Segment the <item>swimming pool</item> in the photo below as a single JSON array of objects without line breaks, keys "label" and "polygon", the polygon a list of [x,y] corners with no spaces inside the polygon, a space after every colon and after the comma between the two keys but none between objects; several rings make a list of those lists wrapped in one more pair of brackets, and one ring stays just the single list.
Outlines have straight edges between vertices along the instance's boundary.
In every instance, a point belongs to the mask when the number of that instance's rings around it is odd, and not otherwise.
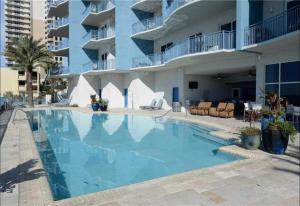
[{"label": "swimming pool", "polygon": [[134,115],[90,114],[68,110],[40,110],[29,112],[28,114],[35,141],[55,200],[58,200],[126,185],[178,173],[225,163],[241,159],[241,157],[219,152],[218,148],[228,143],[208,134],[215,129],[182,121]]}]

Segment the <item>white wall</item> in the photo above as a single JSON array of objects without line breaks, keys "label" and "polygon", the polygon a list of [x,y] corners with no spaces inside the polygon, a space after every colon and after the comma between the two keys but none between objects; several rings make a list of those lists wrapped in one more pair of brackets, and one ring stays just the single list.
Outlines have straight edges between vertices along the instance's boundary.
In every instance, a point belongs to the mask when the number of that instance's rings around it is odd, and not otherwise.
[{"label": "white wall", "polygon": [[82,75],[68,79],[68,95],[71,100],[71,104],[76,104],[81,107],[85,107],[89,105],[90,103],[90,95],[98,95],[98,93],[100,86],[100,81],[98,77],[86,77]]},{"label": "white wall", "polygon": [[124,87],[129,89],[128,90],[128,108],[134,109],[138,109],[141,106],[149,105],[152,100],[156,97],[154,89],[154,74],[152,71],[151,73],[147,72],[132,72],[134,73],[127,74],[125,75],[124,80]]},{"label": "white wall", "polygon": [[172,70],[167,70],[159,71],[155,72],[155,89],[156,95],[164,96],[163,97],[164,101],[163,105],[163,109],[170,109],[172,105],[172,88],[175,87],[179,87],[179,99],[183,104],[185,100],[184,97],[184,91],[183,86],[184,76],[183,69],[174,69]]},{"label": "white wall", "polygon": [[101,84],[102,94],[102,98],[105,99],[109,100],[109,108],[123,108],[124,106],[124,99],[123,92],[124,88],[123,83],[124,75],[120,74],[106,74],[101,76]]},{"label": "white wall", "polygon": [[[198,75],[185,75],[184,80],[185,99],[187,99],[193,101],[205,100],[210,101],[220,101],[230,97],[231,93],[231,88],[227,85],[225,84],[223,80],[221,80],[213,79],[212,76]],[[191,81],[197,81],[198,83],[198,89],[189,89],[189,82]]]}]

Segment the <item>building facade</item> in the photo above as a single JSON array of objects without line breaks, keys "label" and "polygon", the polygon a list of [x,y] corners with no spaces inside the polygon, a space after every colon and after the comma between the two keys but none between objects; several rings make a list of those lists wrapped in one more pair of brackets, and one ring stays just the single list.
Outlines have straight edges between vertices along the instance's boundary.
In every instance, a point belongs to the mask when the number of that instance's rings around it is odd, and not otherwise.
[{"label": "building facade", "polygon": [[[47,40],[47,33],[48,29],[46,25],[47,25],[47,0],[5,0],[1,2],[1,53],[4,51],[6,46],[12,43],[13,38],[17,38],[21,36],[28,35],[32,35],[34,39],[42,39],[44,44]],[[26,89],[26,76],[24,72],[11,73],[12,74],[17,74],[17,79],[16,86],[12,88],[18,87],[18,94],[25,95]],[[40,79],[43,79],[44,72],[35,71],[33,74],[33,89],[34,95],[36,98],[39,94]],[[1,55],[1,68],[7,68],[13,66],[13,62]],[[6,80],[2,77],[2,81]],[[11,82],[7,82],[7,84],[11,84]],[[3,73],[4,74],[8,74],[7,72]],[[15,90],[11,91],[15,93]]]},{"label": "building facade", "polygon": [[281,97],[286,97],[291,104],[300,105],[300,55],[299,51],[300,39],[300,2],[296,0],[256,1],[249,0],[215,1],[191,0],[101,0],[97,1],[81,0],[50,0],[49,4],[48,17],[53,19],[48,36],[55,36],[59,41],[51,43],[48,48],[56,55],[66,57],[67,66],[57,68],[52,71],[53,77],[64,77],[68,79],[68,94],[72,103],[81,106],[86,106],[90,104],[90,95],[95,94],[102,98],[109,99],[109,108],[129,108],[136,109],[143,105],[149,105],[152,99],[161,97],[164,101],[163,108],[170,109],[173,102],[181,102],[183,106],[188,99],[191,103],[203,100],[212,101],[248,101],[265,102],[261,95],[264,90],[276,91]]}]

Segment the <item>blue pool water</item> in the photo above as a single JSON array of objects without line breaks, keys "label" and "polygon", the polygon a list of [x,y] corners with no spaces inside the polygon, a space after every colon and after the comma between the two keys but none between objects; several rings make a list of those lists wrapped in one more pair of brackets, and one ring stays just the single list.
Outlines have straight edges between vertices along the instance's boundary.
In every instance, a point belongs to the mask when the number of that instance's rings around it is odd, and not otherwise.
[{"label": "blue pool water", "polygon": [[185,122],[165,119],[157,119],[150,117],[131,115],[88,114],[69,110],[41,110],[28,113],[36,144],[46,171],[53,195],[56,200],[67,198],[117,187],[182,172],[230,162],[242,158],[224,153],[218,152],[218,148],[228,143],[208,134],[214,129]]}]

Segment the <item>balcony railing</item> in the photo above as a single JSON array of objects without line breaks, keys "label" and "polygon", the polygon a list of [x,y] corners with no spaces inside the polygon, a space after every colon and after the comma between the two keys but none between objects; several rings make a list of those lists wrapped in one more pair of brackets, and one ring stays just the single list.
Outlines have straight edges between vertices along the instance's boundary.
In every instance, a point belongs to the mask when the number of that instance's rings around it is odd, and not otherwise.
[{"label": "balcony railing", "polygon": [[58,42],[54,42],[48,45],[48,49],[51,51],[55,51],[64,49],[69,47],[69,44],[68,39],[64,39],[63,41]]},{"label": "balcony railing", "polygon": [[49,3],[50,7],[55,7],[60,4],[69,0],[50,0]]},{"label": "balcony railing", "polygon": [[178,8],[184,5],[189,2],[194,1],[192,0],[172,0],[174,1],[170,1],[169,6],[167,2],[167,5],[166,12],[164,16],[165,19],[169,17],[170,14]]},{"label": "balcony railing", "polygon": [[133,34],[149,30],[156,28],[162,25],[163,21],[162,16],[158,16],[154,17],[142,20],[143,21],[136,22],[136,23],[132,25],[132,34]]},{"label": "balcony railing", "polygon": [[60,67],[51,68],[50,71],[50,75],[56,75],[65,74],[69,73],[69,67],[65,66],[58,66]]},{"label": "balcony railing", "polygon": [[115,31],[113,27],[109,27],[105,29],[101,29],[95,30],[93,29],[88,32],[88,33],[83,36],[83,38],[85,41],[98,40],[104,39],[106,38],[110,38],[114,36],[115,36]]},{"label": "balcony railing", "polygon": [[87,7],[83,13],[84,16],[88,15],[90,13],[99,13],[99,12],[113,8],[115,3],[114,0],[105,0],[97,3],[95,2],[90,2],[89,6]]},{"label": "balcony railing", "polygon": [[83,65],[83,69],[84,71],[95,70],[102,70],[115,69],[115,59],[109,59],[107,60],[100,60],[90,61],[84,64]]},{"label": "balcony railing", "polygon": [[269,40],[286,34],[297,30],[300,30],[300,6],[298,6],[291,9],[285,11],[277,15],[264,20],[263,21],[256,24],[250,26],[245,29],[245,46],[254,44]]},{"label": "balcony railing", "polygon": [[236,37],[235,36],[235,31],[230,32],[228,31],[223,31],[214,33],[210,34],[207,34],[191,38],[186,39],[174,45],[168,49],[164,52],[138,57],[133,58],[132,67],[140,67],[160,65],[177,57],[184,56],[190,54],[222,50],[227,49],[234,49],[236,45],[235,42]]},{"label": "balcony railing", "polygon": [[60,19],[56,20],[55,20],[51,23],[49,25],[49,29],[56,29],[60,27],[68,24],[69,22],[69,20],[67,16]]}]

